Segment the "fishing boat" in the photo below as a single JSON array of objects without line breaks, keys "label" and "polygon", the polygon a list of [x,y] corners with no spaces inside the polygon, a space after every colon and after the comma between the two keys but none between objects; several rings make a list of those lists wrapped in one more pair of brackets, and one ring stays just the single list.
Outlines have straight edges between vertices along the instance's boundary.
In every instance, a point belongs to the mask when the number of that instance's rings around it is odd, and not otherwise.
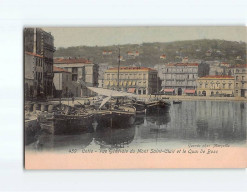
[{"label": "fishing boat", "polygon": [[139,113],[142,113],[144,110],[145,114],[161,113],[165,113],[169,112],[170,107],[170,103],[169,102],[162,99],[150,99],[145,101],[143,100],[133,100],[133,105],[136,109],[138,114]]},{"label": "fishing boat", "polygon": [[[112,99],[112,97],[106,97],[102,102],[98,110],[94,110],[93,113],[94,113],[94,117],[98,124],[98,128],[103,128],[107,127],[116,128],[123,128],[128,127],[134,124],[136,115],[136,111],[135,107],[129,105],[125,105],[117,100]],[[114,100],[113,101],[110,101],[110,100]]]},{"label": "fishing boat", "polygon": [[38,117],[38,122],[40,123],[41,129],[49,133],[54,134],[67,134],[78,133],[84,131],[86,131],[92,129],[92,124],[94,119],[94,115],[92,113],[88,113],[83,110],[76,109],[76,110],[71,107],[63,105],[63,108],[54,111],[50,113],[48,112],[41,112]]},{"label": "fishing boat", "polygon": [[180,100],[173,100],[173,104],[181,104],[183,102]]},{"label": "fishing boat", "polygon": [[140,100],[132,100],[132,104],[136,109],[136,113],[139,114],[145,114],[146,112],[146,107],[147,109],[145,102]]},{"label": "fishing boat", "polygon": [[147,114],[154,113],[165,113],[169,112],[170,106],[171,104],[168,102],[164,100],[160,99],[158,100],[152,100],[148,102],[145,103],[146,107],[146,112]]}]

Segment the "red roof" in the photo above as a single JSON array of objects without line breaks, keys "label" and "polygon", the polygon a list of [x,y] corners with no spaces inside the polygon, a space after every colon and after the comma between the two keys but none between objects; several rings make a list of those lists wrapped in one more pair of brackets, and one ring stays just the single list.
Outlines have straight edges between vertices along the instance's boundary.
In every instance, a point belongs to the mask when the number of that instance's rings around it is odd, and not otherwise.
[{"label": "red roof", "polygon": [[167,89],[162,90],[165,92],[174,92],[174,89],[167,88]]},{"label": "red roof", "polygon": [[71,73],[66,70],[55,66],[53,66],[53,67],[53,72],[62,72]]},{"label": "red roof", "polygon": [[[120,70],[149,70],[147,71],[156,70],[151,68],[145,67],[120,67]],[[107,69],[109,70],[118,70],[118,68],[114,68],[116,67],[112,68]]]},{"label": "red roof", "polygon": [[202,79],[211,79],[209,78],[216,79],[234,79],[234,77],[233,76],[223,75],[208,75],[210,76],[206,76],[199,78]]},{"label": "red roof", "polygon": [[35,53],[29,52],[25,52],[25,54],[26,54],[38,57],[42,58],[44,57]]},{"label": "red roof", "polygon": [[200,64],[198,63],[174,63],[176,64],[170,63],[172,64],[167,64],[167,66],[197,66]]},{"label": "red roof", "polygon": [[92,62],[86,59],[82,58],[75,58],[71,59],[73,58],[68,59],[56,58],[58,59],[54,59],[54,64],[72,64],[79,63],[88,64],[92,63]]}]

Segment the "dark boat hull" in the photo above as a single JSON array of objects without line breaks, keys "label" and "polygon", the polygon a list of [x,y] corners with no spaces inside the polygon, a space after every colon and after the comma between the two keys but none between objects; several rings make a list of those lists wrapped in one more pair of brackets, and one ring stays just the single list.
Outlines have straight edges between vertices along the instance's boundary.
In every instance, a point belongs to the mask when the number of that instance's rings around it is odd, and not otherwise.
[{"label": "dark boat hull", "polygon": [[157,102],[146,104],[146,112],[147,114],[156,113],[168,113],[170,109],[170,103],[160,101],[158,102]]},{"label": "dark boat hull", "polygon": [[133,105],[136,109],[136,114],[141,114],[145,113],[146,107],[145,103],[133,103]]},{"label": "dark boat hull", "polygon": [[96,114],[95,117],[95,121],[96,119],[98,126],[97,124],[97,129],[108,127],[115,128],[123,128],[128,127],[134,124],[135,120],[135,114],[126,113],[110,112],[108,113],[104,113]]},{"label": "dark boat hull", "polygon": [[183,101],[177,100],[178,101],[174,100],[173,103],[174,104],[181,104],[182,102]]},{"label": "dark boat hull", "polygon": [[63,115],[54,115],[53,117],[39,116],[39,122],[42,130],[52,134],[67,134],[78,133],[92,130],[92,125],[94,118],[92,114],[90,114],[83,116]]}]

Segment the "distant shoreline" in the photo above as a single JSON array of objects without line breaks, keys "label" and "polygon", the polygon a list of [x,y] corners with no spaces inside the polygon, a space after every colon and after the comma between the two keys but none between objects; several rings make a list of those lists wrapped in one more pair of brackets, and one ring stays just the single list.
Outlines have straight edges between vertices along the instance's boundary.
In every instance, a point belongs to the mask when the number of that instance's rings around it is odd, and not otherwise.
[{"label": "distant shoreline", "polygon": [[[163,99],[166,98],[170,98],[167,100],[179,100],[190,101],[201,100],[218,101],[232,101],[247,102],[247,98],[241,97],[216,97],[200,96],[186,96],[180,95],[182,96],[174,95],[156,95],[156,97],[162,97]],[[150,95],[142,95],[144,96],[139,96],[142,98],[150,98]],[[155,95],[151,95],[151,98],[155,98]]]}]

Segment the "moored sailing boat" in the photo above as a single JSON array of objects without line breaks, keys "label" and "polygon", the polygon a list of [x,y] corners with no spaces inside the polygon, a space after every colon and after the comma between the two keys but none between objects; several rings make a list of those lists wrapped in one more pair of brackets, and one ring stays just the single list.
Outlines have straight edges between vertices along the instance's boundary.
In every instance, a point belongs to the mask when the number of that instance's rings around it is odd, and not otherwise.
[{"label": "moored sailing boat", "polygon": [[170,103],[166,101],[161,99],[159,99],[155,100],[144,101],[138,100],[133,100],[133,105],[136,109],[138,114],[139,113],[143,113],[143,111],[144,109],[146,114],[155,113],[164,113],[169,112],[170,107]]},{"label": "moored sailing boat", "polygon": [[161,99],[160,100],[156,100],[145,103],[146,107],[146,112],[147,114],[152,113],[165,113],[169,112],[169,111],[171,104],[168,102]]},{"label": "moored sailing boat", "polygon": [[54,134],[65,134],[78,133],[84,131],[91,130],[94,117],[92,113],[91,114],[84,111],[78,110],[71,110],[71,107],[67,106],[64,106],[65,110],[59,109],[61,110],[54,111],[51,113],[43,112],[38,116],[38,120],[40,124],[42,130],[44,130],[49,133]]},{"label": "moored sailing boat", "polygon": [[128,127],[135,123],[136,111],[135,107],[134,107],[130,105],[126,105],[120,102],[119,103],[119,98],[106,97],[102,102],[100,106],[97,110],[92,110],[88,112],[93,112],[96,123],[97,121],[97,126],[103,128],[107,127],[116,128],[123,128]]}]

